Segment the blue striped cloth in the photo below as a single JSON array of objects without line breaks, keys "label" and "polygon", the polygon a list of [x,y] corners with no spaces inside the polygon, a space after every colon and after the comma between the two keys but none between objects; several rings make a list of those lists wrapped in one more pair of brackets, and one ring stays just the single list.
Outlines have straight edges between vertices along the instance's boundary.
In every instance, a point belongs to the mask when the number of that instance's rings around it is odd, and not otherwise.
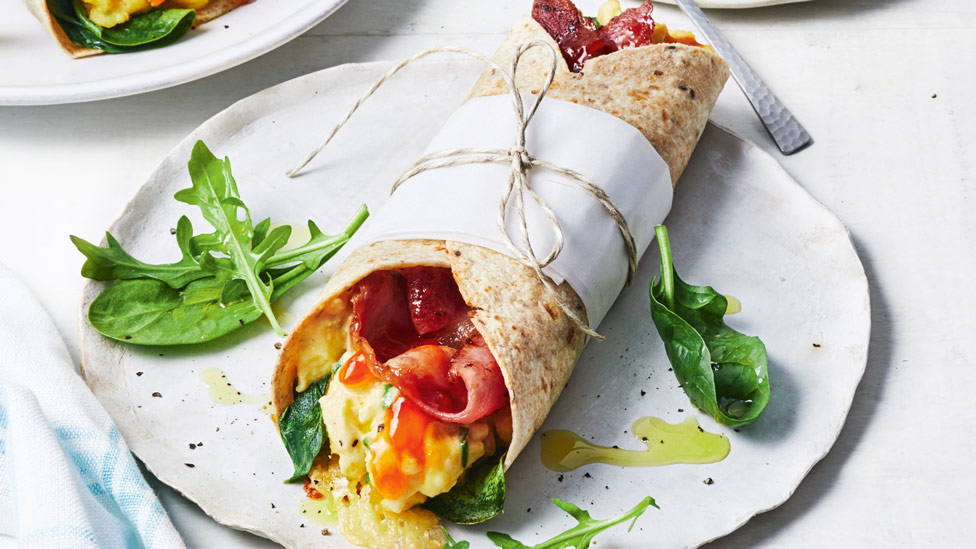
[{"label": "blue striped cloth", "polygon": [[52,321],[27,288],[0,263],[0,547],[73,548],[183,548],[183,542],[138,467],[114,423],[80,378]]}]

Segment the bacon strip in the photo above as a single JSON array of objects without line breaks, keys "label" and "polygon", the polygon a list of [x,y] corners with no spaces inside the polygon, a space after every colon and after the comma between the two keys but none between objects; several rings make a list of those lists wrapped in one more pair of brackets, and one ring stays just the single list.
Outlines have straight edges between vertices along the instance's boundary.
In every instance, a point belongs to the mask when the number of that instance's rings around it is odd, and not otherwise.
[{"label": "bacon strip", "polygon": [[476,343],[469,344],[456,351],[450,347],[430,345],[417,347],[378,366],[381,378],[393,384],[408,398],[429,415],[442,421],[461,424],[471,423],[492,413],[504,405],[508,400],[507,390],[498,365],[483,339],[479,336]]},{"label": "bacon strip", "polygon": [[642,5],[624,11],[605,26],[598,29],[592,19],[584,18],[571,0],[534,0],[532,16],[550,35],[559,45],[563,55],[571,71],[580,73],[586,60],[626,48],[637,47],[653,43],[652,38],[654,23],[651,13],[653,9],[650,0],[645,0]]},{"label": "bacon strip", "polygon": [[384,361],[400,354],[414,346],[419,338],[410,316],[402,278],[396,276],[393,272],[381,271],[373,273],[358,283],[351,301],[353,306],[353,317],[351,329],[354,334],[368,341],[380,361]]},{"label": "bacon strip", "polygon": [[444,422],[470,423],[487,416],[506,404],[508,395],[500,369],[484,340],[468,319],[466,307],[448,268],[416,267],[395,272],[385,271],[373,273],[358,283],[352,296],[353,318],[351,329],[373,375],[393,385],[427,414]]},{"label": "bacon strip", "polygon": [[407,298],[412,322],[417,332],[422,335],[440,330],[462,319],[466,319],[468,308],[464,301],[449,269],[421,267],[400,270],[405,282]]}]

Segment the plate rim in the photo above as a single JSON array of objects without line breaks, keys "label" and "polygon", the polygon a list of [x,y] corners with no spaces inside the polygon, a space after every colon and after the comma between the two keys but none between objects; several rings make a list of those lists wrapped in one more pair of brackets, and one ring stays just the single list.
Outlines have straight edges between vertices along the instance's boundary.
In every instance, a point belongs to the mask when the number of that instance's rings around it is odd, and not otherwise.
[{"label": "plate rim", "polygon": [[[190,68],[184,70],[179,64],[159,70],[142,71],[84,83],[61,83],[37,85],[0,85],[0,106],[37,106],[81,103],[130,96],[159,90],[198,80],[237,66],[275,49],[303,34],[335,12],[350,0],[311,0],[294,13],[301,15],[292,19],[293,24],[272,26],[221,49],[190,64]],[[73,62],[85,62],[76,58]],[[38,25],[39,32],[44,30]]]},{"label": "plate rim", "polygon": [[[695,0],[699,7],[705,9],[747,9],[765,7],[794,3],[807,2],[812,0]],[[676,0],[655,0],[670,5],[676,5]]]},{"label": "plate rim", "polygon": [[[812,453],[809,466],[795,477],[784,482],[785,488],[768,507],[758,508],[740,516],[737,521],[729,521],[730,529],[700,542],[700,546],[724,537],[744,526],[755,516],[777,508],[789,500],[813,468],[825,458],[835,446],[846,424],[856,393],[867,367],[872,329],[870,283],[851,233],[840,217],[821,202],[792,176],[775,157],[752,141],[737,134],[730,129],[709,120],[708,125],[732,138],[740,141],[771,162],[796,189],[818,209],[842,227],[850,250],[857,263],[860,286],[858,293],[863,292],[865,312],[860,330],[865,334],[865,344],[856,363],[856,382],[851,389],[850,395],[831,430],[835,433],[832,440],[818,453]],[[201,123],[176,144],[156,165],[107,230],[114,231],[140,192],[158,170],[162,169],[175,153],[215,125],[221,125],[226,114],[243,108],[254,110],[255,105],[241,105],[259,98],[263,106],[285,86],[295,85],[298,81],[314,78],[328,71],[375,72],[378,76],[397,62],[394,61],[374,61],[370,62],[348,63],[322,69],[281,82],[240,99]],[[245,531],[281,544],[288,543],[272,533],[250,527],[228,517],[220,510],[206,508],[196,499],[169,482],[170,474],[161,475],[148,462],[142,462],[156,478],[193,503],[208,516],[223,526]],[[85,364],[92,358],[88,347],[92,337],[101,337],[87,324],[86,297],[93,287],[102,283],[92,280],[85,280],[78,311],[79,346],[82,376],[85,377]],[[478,63],[473,60],[444,59],[440,60],[423,60],[422,64],[461,63]]]}]

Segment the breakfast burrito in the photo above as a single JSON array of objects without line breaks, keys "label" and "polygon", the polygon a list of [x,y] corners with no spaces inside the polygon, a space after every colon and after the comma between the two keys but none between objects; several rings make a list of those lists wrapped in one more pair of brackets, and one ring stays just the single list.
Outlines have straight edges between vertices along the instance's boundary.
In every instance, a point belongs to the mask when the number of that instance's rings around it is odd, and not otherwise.
[{"label": "breakfast burrito", "polygon": [[207,22],[251,1],[244,0],[24,0],[27,7],[53,37],[64,52],[76,59],[104,53],[121,53],[163,46],[175,41],[191,28]]},{"label": "breakfast burrito", "polygon": [[[587,337],[566,311],[589,323],[595,321],[576,288],[561,280],[551,292],[531,268],[507,254],[472,243],[431,238],[371,241],[352,252],[329,280],[315,309],[299,323],[283,346],[273,380],[273,399],[283,440],[310,497],[334,497],[341,531],[352,543],[374,547],[440,547],[444,541],[437,519],[474,524],[497,515],[504,500],[504,470],[517,458],[546,417],[569,378]],[[663,159],[667,192],[682,173],[729,73],[723,60],[687,33],[670,31],[652,19],[650,2],[601,22],[583,17],[570,0],[535,0],[532,15],[521,18],[495,56],[501,65],[509,62],[521,44],[539,39],[561,53],[547,98],[583,106],[611,115],[637,129]],[[521,92],[539,93],[545,85],[553,57],[540,47],[523,54],[515,79]],[[497,69],[489,69],[479,78],[468,100],[510,93]],[[587,128],[581,127],[575,139],[587,139]]]}]

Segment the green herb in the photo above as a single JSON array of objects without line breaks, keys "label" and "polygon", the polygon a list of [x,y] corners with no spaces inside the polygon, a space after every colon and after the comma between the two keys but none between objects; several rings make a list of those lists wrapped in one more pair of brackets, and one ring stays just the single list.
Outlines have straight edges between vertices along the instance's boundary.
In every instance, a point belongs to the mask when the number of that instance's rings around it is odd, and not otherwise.
[{"label": "green herb", "polygon": [[159,280],[145,279],[120,281],[103,291],[90,305],[88,317],[93,327],[101,333],[123,341],[151,345],[162,345],[192,343],[211,339],[214,334],[225,334],[260,317],[262,312],[253,305],[244,286],[235,286],[241,290],[234,295],[229,292],[225,294],[226,281],[211,277],[192,282],[181,290],[175,290]]},{"label": "green herb", "polygon": [[467,479],[462,485],[458,485],[448,492],[427,500],[423,506],[441,517],[460,524],[473,524],[483,522],[496,516],[503,510],[506,494],[506,490],[503,465],[504,453],[496,463],[488,460],[468,471]]},{"label": "green herb", "polygon": [[327,376],[311,384],[303,393],[295,392],[293,403],[284,410],[277,421],[281,438],[294,466],[294,474],[285,482],[294,482],[303,478],[308,474],[314,460],[328,440],[323,421],[319,400],[326,392],[330,376]]},{"label": "green herb", "polygon": [[255,305],[262,311],[278,334],[285,335],[279,326],[270,306],[271,284],[262,280],[260,276],[271,256],[286,244],[290,235],[290,227],[278,227],[257,243],[253,241],[254,233],[250,213],[240,198],[231,170],[229,158],[219,161],[201,141],[197,141],[188,164],[192,187],[177,192],[174,196],[176,200],[199,207],[203,216],[216,230],[219,250],[228,255],[230,262],[217,260],[208,251],[201,256],[201,263],[205,270],[217,272],[218,278],[243,281],[247,286]]},{"label": "green herb", "polygon": [[600,29],[602,26],[597,17],[584,16],[584,18],[592,23],[596,29]]},{"label": "green herb", "polygon": [[383,387],[382,400],[381,398],[382,408],[387,409],[392,405],[399,393],[399,392],[392,384],[386,383]]},{"label": "green herb", "polygon": [[365,475],[364,480],[366,484],[370,484],[371,482],[371,477],[369,473],[367,472]]},{"label": "green herb", "polygon": [[469,431],[467,428],[460,428],[461,446],[461,463],[462,467],[466,467],[468,462],[468,458],[469,448],[467,438]]},{"label": "green herb", "polygon": [[469,549],[470,545],[469,541],[455,541],[447,530],[442,525],[441,528],[447,540],[441,549]]},{"label": "green herb", "polygon": [[48,7],[70,40],[80,46],[102,50],[109,53],[122,53],[164,46],[177,40],[191,28],[196,15],[193,9],[156,9],[132,16],[127,22],[108,28],[102,27],[91,21],[81,0],[47,0]]},{"label": "green herb", "polygon": [[725,425],[737,426],[753,422],[767,406],[770,396],[766,349],[759,337],[747,336],[727,326],[723,320],[728,304],[727,299],[709,286],[693,286],[682,281],[674,269],[667,232],[665,226],[657,226],[656,230],[661,256],[661,279],[652,281],[650,292],[652,319],[665,345],[666,352],[677,378],[693,404]]},{"label": "green herb", "polygon": [[335,375],[342,366],[342,362],[338,362],[332,367],[331,371],[331,375]]},{"label": "green herb", "polygon": [[72,242],[88,259],[83,266],[82,275],[87,278],[105,281],[150,278],[164,282],[173,289],[179,289],[196,279],[213,276],[206,271],[202,270],[199,263],[191,252],[192,226],[188,218],[184,216],[179,219],[176,229],[176,239],[183,258],[177,263],[154,265],[141,262],[128,254],[111,234],[106,233],[107,247],[103,248],[71,235]]},{"label": "green herb", "polygon": [[370,440],[367,438],[363,438],[362,441],[363,445],[367,448],[370,448]]},{"label": "green herb", "polygon": [[175,199],[200,207],[203,217],[215,228],[214,232],[194,236],[191,222],[184,215],[177,224],[176,241],[182,258],[174,263],[155,265],[143,262],[129,255],[111,234],[106,233],[107,247],[100,247],[74,236],[70,239],[87,258],[82,268],[82,275],[95,280],[118,281],[101,293],[90,305],[88,316],[93,327],[107,337],[135,344],[170,345],[196,343],[215,339],[265,315],[278,334],[284,335],[269,305],[319,268],[345,244],[369,214],[363,206],[346,228],[336,236],[325,235],[312,221],[308,222],[310,237],[306,244],[290,250],[282,250],[292,233],[289,225],[270,229],[270,218],[252,225],[249,209],[242,202],[227,159],[218,160],[201,141],[196,143],[188,165],[193,187],[176,192]]},{"label": "green herb", "polygon": [[555,498],[551,501],[579,522],[576,526],[550,539],[535,545],[529,546],[515,540],[506,534],[488,531],[487,535],[495,545],[504,549],[561,549],[571,547],[578,549],[584,549],[588,547],[596,535],[617,524],[633,519],[628,532],[632,529],[637,518],[643,514],[649,505],[658,508],[651,497],[646,497],[638,505],[616,518],[599,521],[591,518],[588,512],[571,503]]}]

